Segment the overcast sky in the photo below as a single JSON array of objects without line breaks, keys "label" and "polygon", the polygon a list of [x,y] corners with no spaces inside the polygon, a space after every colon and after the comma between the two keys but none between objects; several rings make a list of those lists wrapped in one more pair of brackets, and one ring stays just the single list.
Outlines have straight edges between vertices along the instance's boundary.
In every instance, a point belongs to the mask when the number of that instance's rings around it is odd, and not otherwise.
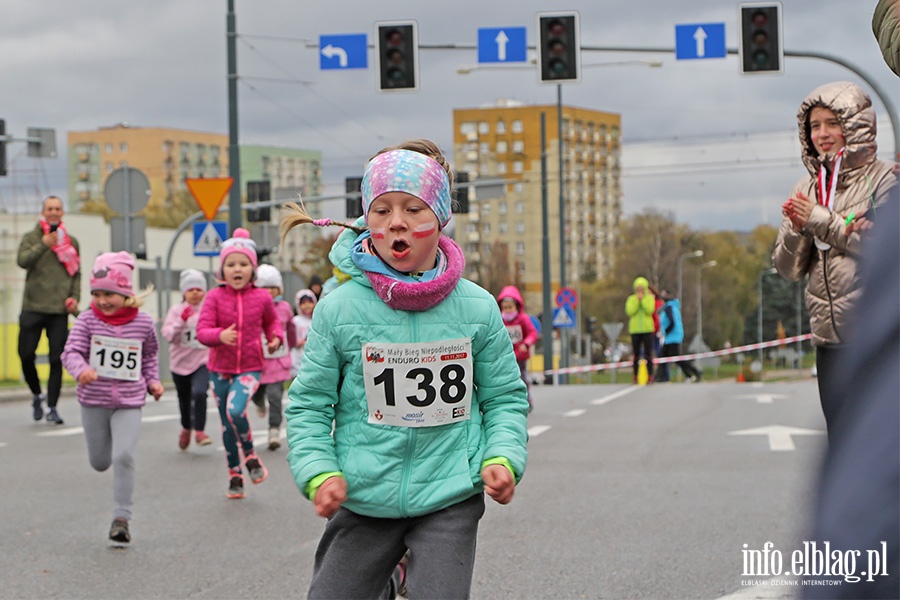
[{"label": "overcast sky", "polygon": [[[479,27],[528,27],[528,45],[536,44],[535,13],[579,10],[582,46],[675,47],[675,24],[725,23],[727,47],[738,47],[737,3],[720,0],[571,0],[557,4],[532,0],[457,0],[453,2],[335,0],[308,3],[296,0],[235,0],[238,36],[240,143],[278,145],[322,150],[326,191],[343,191],[343,177],[361,173],[363,163],[377,149],[410,137],[429,137],[452,152],[452,110],[511,98],[530,104],[556,104],[556,87],[538,84],[536,74],[527,69],[457,74],[457,67],[477,64],[475,50],[422,50],[420,89],[417,93],[383,94],[376,92],[373,52],[369,52],[369,70],[320,71],[317,45],[320,34],[369,33],[376,21],[416,19],[420,44],[475,44]],[[227,133],[226,0],[157,0],[148,3],[113,0],[0,0],[0,113],[11,135],[24,136],[28,126],[56,128],[61,157],[41,163],[25,157],[24,143],[8,147],[11,175],[0,180],[0,203],[14,210],[25,209],[51,191],[65,195],[65,131],[89,130],[123,121],[136,125]],[[894,154],[892,131],[882,102],[851,70],[823,60],[787,57],[783,76],[740,76],[737,57],[676,62],[674,54],[584,52],[584,65],[661,58],[663,68],[634,64],[585,67],[582,82],[563,87],[565,104],[622,114],[624,139],[623,204],[626,216],[652,206],[673,212],[677,220],[699,229],[749,229],[762,222],[778,223],[780,204],[804,170],[799,160],[795,114],[804,95],[822,83],[838,80],[858,81],[873,97],[879,119],[879,157],[889,161]],[[841,57],[873,77],[900,112],[900,82],[884,64],[870,27],[875,0],[784,0],[784,41],[787,50],[825,53]]]}]

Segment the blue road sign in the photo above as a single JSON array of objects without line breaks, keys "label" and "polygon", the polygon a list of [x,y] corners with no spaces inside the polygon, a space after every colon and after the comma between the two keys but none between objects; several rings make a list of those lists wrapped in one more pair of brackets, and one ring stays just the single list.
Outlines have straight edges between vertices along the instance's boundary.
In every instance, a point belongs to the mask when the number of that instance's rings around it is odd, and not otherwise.
[{"label": "blue road sign", "polygon": [[553,316],[553,327],[561,329],[573,329],[575,326],[575,317],[574,310],[568,306],[561,306],[554,309]]},{"label": "blue road sign", "polygon": [[676,59],[697,59],[726,58],[725,23],[704,23],[702,24],[688,24],[676,25],[675,29],[676,45]]},{"label": "blue road sign", "polygon": [[227,222],[223,221],[202,221],[193,223],[193,252],[194,256],[218,256],[221,249],[222,242],[227,238]]},{"label": "blue road sign", "polygon": [[505,28],[478,28],[478,63],[494,63],[527,62],[526,27],[507,27]]},{"label": "blue road sign", "polygon": [[366,33],[359,34],[333,35],[320,35],[320,70],[363,69],[367,69],[368,46]]}]

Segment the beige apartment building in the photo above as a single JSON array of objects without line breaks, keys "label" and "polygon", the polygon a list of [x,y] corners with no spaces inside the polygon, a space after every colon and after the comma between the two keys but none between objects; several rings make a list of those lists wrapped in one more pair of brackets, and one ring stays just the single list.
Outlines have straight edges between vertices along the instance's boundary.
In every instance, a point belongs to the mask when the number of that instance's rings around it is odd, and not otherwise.
[{"label": "beige apartment building", "polygon": [[[513,101],[499,101],[495,106],[454,110],[454,168],[469,173],[470,180],[503,178],[508,181],[506,198],[477,200],[477,188],[473,191],[469,215],[458,215],[455,237],[466,253],[468,263],[467,276],[475,276],[474,264],[487,258],[495,241],[506,243],[510,259],[510,283],[517,279],[523,283],[527,306],[541,307],[542,277],[541,133],[541,112],[545,113],[551,270],[551,284],[554,290],[560,287],[559,130],[556,105],[527,106]],[[563,105],[562,121],[566,285],[603,276],[610,270],[621,214],[621,115]]]}]

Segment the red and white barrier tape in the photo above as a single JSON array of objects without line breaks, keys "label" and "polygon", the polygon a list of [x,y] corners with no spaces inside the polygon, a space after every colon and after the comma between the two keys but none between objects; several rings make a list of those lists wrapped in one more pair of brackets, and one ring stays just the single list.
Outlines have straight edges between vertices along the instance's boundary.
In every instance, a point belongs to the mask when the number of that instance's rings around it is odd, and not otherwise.
[{"label": "red and white barrier tape", "polygon": [[[794,336],[783,339],[779,339],[725,349],[700,353],[660,358],[654,357],[654,364],[668,363],[726,355],[783,345],[787,345],[799,341],[805,341],[811,339],[811,333],[798,336]],[[543,371],[544,375],[581,373],[599,371],[615,368],[632,367],[633,361],[622,361],[613,363],[607,363]]]}]

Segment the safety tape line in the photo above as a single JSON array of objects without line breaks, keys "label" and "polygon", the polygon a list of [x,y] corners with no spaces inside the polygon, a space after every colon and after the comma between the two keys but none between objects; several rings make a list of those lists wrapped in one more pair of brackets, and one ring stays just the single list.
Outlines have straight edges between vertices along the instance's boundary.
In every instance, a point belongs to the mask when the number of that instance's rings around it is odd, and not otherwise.
[{"label": "safety tape line", "polygon": [[[799,341],[805,341],[811,339],[811,333],[798,336],[795,336],[763,342],[713,351],[691,354],[660,358],[654,358],[654,364],[669,363],[720,356],[783,345],[787,345]],[[599,371],[616,368],[632,367],[633,361],[622,361],[613,363],[606,363],[576,367],[570,367],[559,369],[542,371],[546,375],[580,373]]]}]

